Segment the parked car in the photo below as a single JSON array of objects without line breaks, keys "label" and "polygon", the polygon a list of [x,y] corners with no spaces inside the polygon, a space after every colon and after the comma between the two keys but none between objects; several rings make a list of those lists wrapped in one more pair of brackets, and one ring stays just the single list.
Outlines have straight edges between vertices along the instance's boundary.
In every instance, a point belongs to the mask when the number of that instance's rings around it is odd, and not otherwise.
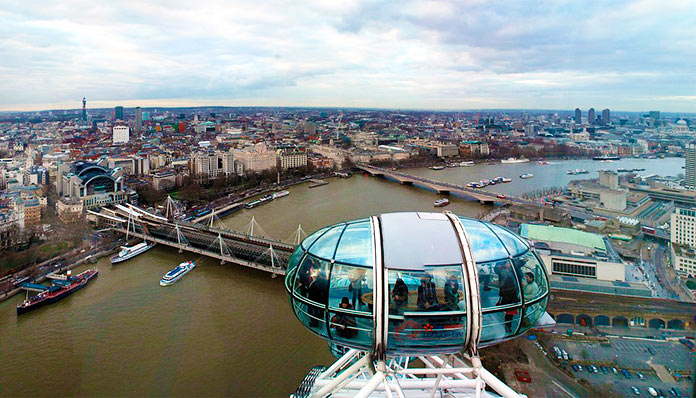
[{"label": "parked car", "polygon": [[621,372],[623,376],[627,379],[631,379],[631,376],[630,372],[629,372],[625,369],[621,369]]},{"label": "parked car", "polygon": [[611,369],[613,374],[616,375],[618,375],[618,372],[617,368],[613,367]]},{"label": "parked car", "polygon": [[630,387],[635,395],[640,395],[640,391],[634,386]]},{"label": "parked car", "polygon": [[656,390],[652,387],[648,387],[647,390],[649,394],[653,397],[658,397],[658,394]]},{"label": "parked car", "polygon": [[579,372],[583,372],[583,366],[581,365],[576,365],[578,366],[578,370]]},{"label": "parked car", "polygon": [[575,372],[579,372],[579,368],[577,364],[573,364],[572,367],[572,368]]},{"label": "parked car", "polygon": [[637,372],[637,375],[640,380],[644,380],[645,379],[644,375],[640,372]]},{"label": "parked car", "polygon": [[601,367],[600,365],[600,369],[603,374],[608,374],[609,371],[608,368],[602,365]]}]

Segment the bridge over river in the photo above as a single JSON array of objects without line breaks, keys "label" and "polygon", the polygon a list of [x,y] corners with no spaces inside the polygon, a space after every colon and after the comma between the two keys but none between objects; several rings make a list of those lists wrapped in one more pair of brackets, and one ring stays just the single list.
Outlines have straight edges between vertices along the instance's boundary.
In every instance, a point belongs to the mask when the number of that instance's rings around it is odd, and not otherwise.
[{"label": "bridge over river", "polygon": [[373,176],[380,176],[393,181],[399,182],[400,184],[417,186],[440,194],[449,194],[471,200],[478,201],[485,204],[504,203],[509,203],[539,206],[537,202],[510,195],[504,195],[479,189],[470,188],[455,184],[438,181],[393,170],[386,169],[363,164],[356,164],[355,168],[366,172]]},{"label": "bridge over river", "polygon": [[94,216],[117,232],[176,248],[181,252],[186,251],[218,259],[223,263],[231,263],[271,273],[273,275],[284,275],[287,262],[294,249],[297,242],[293,244],[253,235],[253,227],[250,233],[244,233],[217,228],[212,226],[168,219],[131,205],[125,206],[117,205],[115,209],[102,209],[101,213],[89,212]]}]

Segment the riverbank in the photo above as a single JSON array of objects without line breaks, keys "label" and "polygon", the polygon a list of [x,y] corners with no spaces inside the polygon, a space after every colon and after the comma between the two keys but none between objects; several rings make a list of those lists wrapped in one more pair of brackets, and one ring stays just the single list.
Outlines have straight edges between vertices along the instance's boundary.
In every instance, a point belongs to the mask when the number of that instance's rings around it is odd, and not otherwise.
[{"label": "riverbank", "polygon": [[[32,282],[41,283],[47,279],[45,275],[49,273],[61,273],[79,266],[88,261],[92,263],[96,263],[101,258],[116,252],[118,247],[114,248],[108,248],[95,253],[89,252],[85,252],[86,255],[80,259],[58,268],[56,268],[37,278]],[[0,293],[0,302],[12,297],[22,291],[21,287]],[[61,255],[37,265],[36,268],[41,269],[41,267],[51,264],[63,258],[66,255]]]}]

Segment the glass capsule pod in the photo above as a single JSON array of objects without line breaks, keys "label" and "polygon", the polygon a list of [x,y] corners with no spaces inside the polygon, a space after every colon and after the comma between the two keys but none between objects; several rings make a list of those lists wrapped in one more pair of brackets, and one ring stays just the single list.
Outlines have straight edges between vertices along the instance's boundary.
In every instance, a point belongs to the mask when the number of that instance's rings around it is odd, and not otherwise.
[{"label": "glass capsule pod", "polygon": [[[331,343],[369,351],[381,346],[387,355],[407,355],[427,353],[451,353],[460,351],[473,341],[477,347],[483,347],[519,336],[535,325],[545,312],[549,293],[548,277],[544,265],[525,240],[503,227],[479,220],[440,213],[389,213],[370,218],[340,223],[320,229],[299,244],[289,260],[285,283],[294,313],[308,329]],[[467,264],[467,250],[474,258]],[[477,331],[475,341],[471,337],[473,328]],[[471,294],[471,289],[478,289],[478,295]]]}]

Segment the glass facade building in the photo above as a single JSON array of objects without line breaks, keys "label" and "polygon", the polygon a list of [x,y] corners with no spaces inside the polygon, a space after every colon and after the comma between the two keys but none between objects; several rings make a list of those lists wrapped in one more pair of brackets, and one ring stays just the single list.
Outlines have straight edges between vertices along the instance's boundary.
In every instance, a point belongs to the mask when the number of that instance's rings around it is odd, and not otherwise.
[{"label": "glass facade building", "polygon": [[285,282],[292,307],[299,320],[314,333],[336,344],[363,350],[381,351],[387,355],[458,352],[470,346],[482,347],[518,336],[534,326],[545,312],[549,289],[545,267],[526,241],[501,226],[447,213],[412,213],[392,213],[333,225],[319,230],[308,237],[296,248],[289,261]]}]

